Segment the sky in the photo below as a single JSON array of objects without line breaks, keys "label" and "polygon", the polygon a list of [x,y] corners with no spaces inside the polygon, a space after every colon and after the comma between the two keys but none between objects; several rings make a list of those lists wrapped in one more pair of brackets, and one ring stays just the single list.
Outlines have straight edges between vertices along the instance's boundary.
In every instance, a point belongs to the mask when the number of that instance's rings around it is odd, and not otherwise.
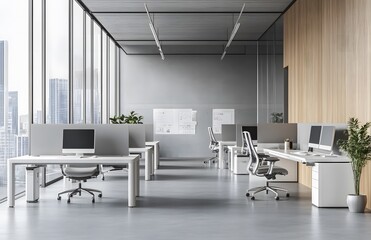
[{"label": "sky", "polygon": [[8,91],[18,91],[19,104],[19,115],[26,114],[28,113],[28,0],[0,0],[0,40],[6,40],[8,44]]}]

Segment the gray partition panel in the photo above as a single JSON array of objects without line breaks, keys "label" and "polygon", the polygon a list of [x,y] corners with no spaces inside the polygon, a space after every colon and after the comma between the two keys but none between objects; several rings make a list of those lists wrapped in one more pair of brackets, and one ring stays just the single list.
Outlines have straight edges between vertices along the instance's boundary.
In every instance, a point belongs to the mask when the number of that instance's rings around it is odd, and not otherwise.
[{"label": "gray partition panel", "polygon": [[297,143],[297,124],[295,123],[272,123],[270,124],[258,124],[258,143],[283,143],[285,139],[289,139],[293,141],[293,143]]},{"label": "gray partition panel", "polygon": [[154,141],[154,133],[153,124],[144,124],[145,128],[145,141],[148,142]]},{"label": "gray partition panel", "polygon": [[222,141],[236,141],[236,124],[222,124],[221,128],[222,132]]},{"label": "gray partition panel", "polygon": [[145,146],[145,126],[142,124],[128,124],[129,132],[129,148],[144,148]]},{"label": "gray partition panel", "polygon": [[62,154],[62,149],[63,129],[94,129],[96,141],[95,146],[95,155],[128,155],[129,153],[128,149],[129,145],[128,129],[127,125],[113,124],[112,125],[106,124],[102,125],[92,124],[33,124],[31,127],[31,144],[30,155],[54,155]]}]

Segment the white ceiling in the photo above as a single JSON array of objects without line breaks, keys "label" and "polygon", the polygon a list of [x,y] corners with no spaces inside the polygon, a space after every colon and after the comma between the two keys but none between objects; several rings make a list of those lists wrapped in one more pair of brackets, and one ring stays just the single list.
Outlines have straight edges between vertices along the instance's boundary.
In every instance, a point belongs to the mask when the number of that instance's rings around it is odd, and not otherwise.
[{"label": "white ceiling", "polygon": [[151,0],[144,1],[125,0],[80,0],[123,48],[127,54],[159,54],[154,39],[148,24],[148,18],[145,12],[144,3],[146,3],[152,18],[162,46],[164,54],[222,54],[224,47],[227,42],[243,4],[246,4],[243,15],[240,20],[241,25],[228,52],[230,54],[244,54],[255,53],[252,46],[259,38],[290,4],[293,0],[248,0],[244,1],[226,0]]}]

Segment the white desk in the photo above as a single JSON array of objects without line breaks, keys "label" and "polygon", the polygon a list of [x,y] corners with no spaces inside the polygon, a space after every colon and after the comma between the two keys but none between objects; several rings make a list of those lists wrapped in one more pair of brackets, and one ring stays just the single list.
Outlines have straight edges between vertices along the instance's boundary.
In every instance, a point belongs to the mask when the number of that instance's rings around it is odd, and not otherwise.
[{"label": "white desk", "polygon": [[160,165],[160,148],[159,143],[161,142],[157,141],[150,141],[145,143],[147,147],[148,146],[152,146],[154,149],[154,169],[158,169]]},{"label": "white desk", "polygon": [[108,156],[86,157],[82,158],[73,156],[49,155],[51,156],[25,156],[8,159],[7,172],[7,185],[8,207],[15,207],[15,165],[39,165],[62,164],[94,164],[101,165],[99,164],[117,165],[128,164],[128,207],[136,207],[136,196],[139,196],[139,156]]},{"label": "white desk", "polygon": [[277,149],[264,149],[265,152],[271,156],[273,156],[298,162],[312,167],[312,204],[318,207],[347,207],[346,199],[348,194],[354,194],[353,176],[350,162],[346,156],[333,156],[321,157],[325,154],[320,154],[320,156],[315,156],[314,154],[302,155],[296,154],[301,151],[295,150],[286,151]]},{"label": "white desk", "polygon": [[227,164],[224,163],[224,147],[229,146],[234,146],[236,145],[236,141],[219,141],[219,158],[218,165],[219,169],[223,169],[227,168]]},{"label": "white desk", "polygon": [[154,173],[153,166],[153,147],[145,147],[143,148],[129,148],[129,153],[132,154],[143,154],[144,152],[145,168],[145,180],[147,181],[151,180],[151,175],[155,174]]},{"label": "white desk", "polygon": [[229,168],[231,172],[234,172],[235,166],[236,165],[235,162],[235,156],[239,154],[240,154],[241,150],[241,147],[235,146],[228,146],[228,156]]}]

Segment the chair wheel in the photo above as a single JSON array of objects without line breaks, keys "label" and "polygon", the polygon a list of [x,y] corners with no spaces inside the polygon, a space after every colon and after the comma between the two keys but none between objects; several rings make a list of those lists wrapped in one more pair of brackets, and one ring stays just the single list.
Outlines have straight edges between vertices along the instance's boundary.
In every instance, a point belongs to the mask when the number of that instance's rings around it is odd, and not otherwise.
[{"label": "chair wheel", "polygon": [[98,197],[101,198],[102,198],[102,194],[98,194]]},{"label": "chair wheel", "polygon": [[278,195],[276,198],[275,196],[275,200],[279,200],[279,199]]},{"label": "chair wheel", "polygon": [[95,203],[95,198],[93,196],[92,201],[92,203]]},{"label": "chair wheel", "polygon": [[250,195],[251,194],[247,192],[246,195],[246,197],[249,197]]},{"label": "chair wheel", "polygon": [[67,201],[68,205],[70,203],[70,199],[68,199]]},{"label": "chair wheel", "polygon": [[290,194],[288,193],[287,192],[286,197],[290,197]]},{"label": "chair wheel", "polygon": [[61,200],[61,196],[59,196],[58,195],[57,200]]},{"label": "chair wheel", "polygon": [[255,200],[255,197],[253,196],[252,195],[251,200]]}]

